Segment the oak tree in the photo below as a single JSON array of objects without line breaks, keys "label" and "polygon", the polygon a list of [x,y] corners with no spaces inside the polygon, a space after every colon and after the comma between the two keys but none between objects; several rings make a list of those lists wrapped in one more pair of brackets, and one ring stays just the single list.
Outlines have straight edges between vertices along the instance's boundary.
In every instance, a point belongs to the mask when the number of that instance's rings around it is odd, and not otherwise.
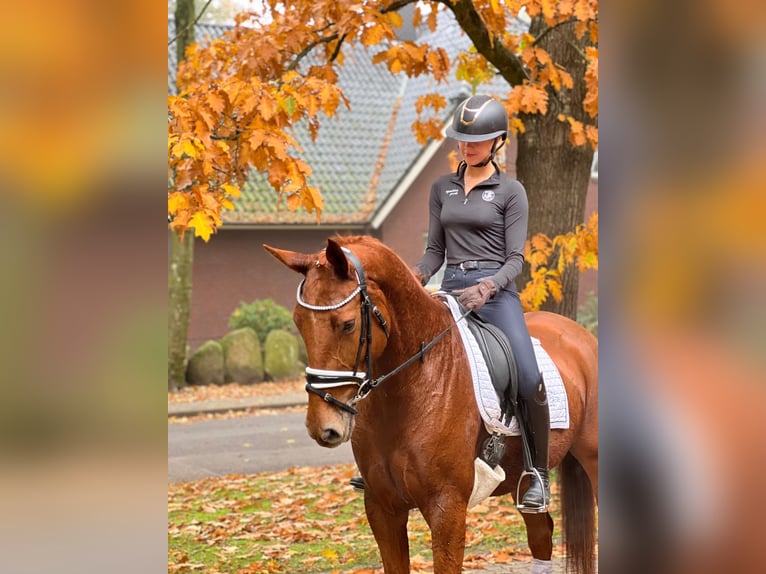
[{"label": "oak tree", "polygon": [[[597,224],[582,225],[593,153],[598,143],[598,0],[298,0],[287,3],[277,0],[264,0],[259,12],[243,12],[236,17],[237,26],[224,37],[189,49],[178,71],[179,95],[169,97],[168,149],[169,165],[168,211],[172,229],[182,233],[189,228],[206,241],[221,223],[221,209],[231,209],[250,170],[263,171],[278,197],[291,209],[303,208],[321,218],[322,200],[320,191],[310,184],[311,167],[300,158],[300,147],[289,130],[299,122],[306,122],[312,137],[319,135],[321,115],[332,116],[340,105],[349,105],[337,82],[338,68],[343,65],[345,46],[358,43],[375,48],[374,62],[408,76],[430,75],[439,83],[459,79],[468,81],[476,91],[498,74],[507,82],[507,91],[499,95],[509,111],[511,129],[518,141],[517,176],[526,186],[530,202],[529,257],[535,264],[525,301],[534,307],[550,294],[548,307],[571,317],[576,314],[577,270],[597,265]],[[440,25],[439,11],[451,15],[472,42],[472,48],[452,61],[444,48],[423,42],[396,40],[405,12],[415,28],[426,26],[433,31]],[[419,97],[413,132],[421,143],[441,137],[446,100],[435,92]],[[519,21],[527,23],[522,32],[517,31]]]}]

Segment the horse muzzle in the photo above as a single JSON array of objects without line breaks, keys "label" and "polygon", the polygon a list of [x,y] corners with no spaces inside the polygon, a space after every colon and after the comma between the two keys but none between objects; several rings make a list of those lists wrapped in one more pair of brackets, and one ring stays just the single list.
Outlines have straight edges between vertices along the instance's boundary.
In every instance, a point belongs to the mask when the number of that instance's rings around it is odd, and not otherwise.
[{"label": "horse muzzle", "polygon": [[354,417],[347,413],[335,410],[329,413],[324,412],[324,417],[311,412],[307,413],[306,426],[309,436],[316,441],[318,445],[327,448],[334,448],[339,446],[350,439],[354,426]]},{"label": "horse muzzle", "polygon": [[[358,414],[356,410],[350,403],[340,399],[331,393],[330,389],[339,389],[343,387],[360,386],[365,379],[365,373],[359,373],[348,371],[336,371],[306,367],[306,391],[324,400],[324,404],[315,399],[309,402],[309,407],[306,419],[306,426],[309,434],[321,447],[334,448],[350,439],[354,424],[354,417]],[[352,399],[354,393],[347,398]]]}]

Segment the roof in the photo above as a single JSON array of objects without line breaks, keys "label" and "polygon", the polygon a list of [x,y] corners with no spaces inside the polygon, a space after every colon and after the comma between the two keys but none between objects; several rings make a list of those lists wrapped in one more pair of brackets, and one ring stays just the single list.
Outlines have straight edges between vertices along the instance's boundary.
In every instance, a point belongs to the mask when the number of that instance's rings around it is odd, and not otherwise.
[{"label": "roof", "polygon": [[[415,101],[421,95],[432,92],[441,93],[449,103],[441,119],[450,117],[456,105],[471,93],[468,84],[456,81],[438,84],[430,75],[411,79],[402,74],[391,74],[384,65],[371,63],[373,56],[381,47],[366,48],[360,45],[346,45],[344,49],[344,65],[338,68],[338,82],[350,102],[350,109],[340,106],[335,116],[321,119],[318,139],[312,142],[305,125],[296,126],[295,136],[304,151],[299,156],[312,167],[311,184],[320,189],[324,203],[321,224],[368,225],[389,200],[393,200],[396,188],[428,147],[418,143],[410,127],[416,118]],[[245,225],[295,224],[316,226],[316,217],[302,209],[292,212],[284,205],[277,205],[277,196],[262,173],[254,172],[245,185],[241,196],[235,203],[236,210],[223,212],[224,228]],[[470,46],[470,41],[450,16],[443,14],[436,32],[425,31],[418,40],[443,47],[451,59]],[[230,26],[197,24],[197,38],[221,36]],[[169,49],[168,66],[169,91],[174,90],[175,52]],[[508,89],[504,81],[500,79],[487,89],[502,93]],[[174,27],[170,19],[168,33],[174,35]]]}]

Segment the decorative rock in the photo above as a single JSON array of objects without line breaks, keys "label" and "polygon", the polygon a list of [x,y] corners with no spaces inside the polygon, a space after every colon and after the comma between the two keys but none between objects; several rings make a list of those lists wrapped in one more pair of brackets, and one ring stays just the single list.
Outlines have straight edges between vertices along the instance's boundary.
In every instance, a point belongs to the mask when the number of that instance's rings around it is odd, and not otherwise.
[{"label": "decorative rock", "polygon": [[264,377],[264,369],[260,343],[255,330],[250,327],[246,327],[229,332],[221,339],[224,361],[224,382],[236,382],[242,384],[248,384],[262,381]]},{"label": "decorative rock", "polygon": [[298,377],[302,372],[305,365],[299,361],[299,345],[297,337],[286,331],[277,329],[270,331],[265,341],[264,358],[264,369],[267,377],[273,380],[279,380]]},{"label": "decorative rock", "polygon": [[186,378],[189,383],[195,385],[223,384],[224,380],[224,367],[223,350],[221,344],[217,341],[211,340],[202,344],[191,356],[188,363],[186,374]]}]

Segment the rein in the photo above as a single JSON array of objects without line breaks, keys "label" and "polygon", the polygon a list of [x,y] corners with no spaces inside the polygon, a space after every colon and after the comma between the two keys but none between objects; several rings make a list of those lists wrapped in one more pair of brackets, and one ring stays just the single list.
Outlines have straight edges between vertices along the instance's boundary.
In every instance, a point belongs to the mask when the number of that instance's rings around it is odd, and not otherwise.
[{"label": "rein", "polygon": [[[361,264],[355,255],[345,247],[341,248],[354,266],[358,285],[344,300],[331,305],[313,305],[304,301],[302,295],[305,278],[299,284],[296,297],[298,304],[307,309],[320,312],[336,310],[351,302],[359,293],[361,309],[361,322],[360,337],[353,371],[344,371],[317,369],[309,367],[305,368],[306,390],[321,397],[325,401],[353,415],[357,415],[358,411],[352,405],[367,397],[371,391],[387,379],[397,374],[417,360],[423,361],[425,353],[429,350],[457,324],[451,324],[426,344],[422,343],[419,351],[390,372],[376,378],[372,378],[372,358],[370,354],[370,348],[372,344],[372,325],[371,314],[375,315],[388,340],[390,335],[388,326],[381,312],[372,302],[367,291],[366,278]],[[356,394],[348,404],[336,399],[327,389],[346,385],[355,384],[359,387]],[[358,372],[361,360],[366,365],[366,372]],[[472,311],[468,310],[458,320],[463,319]]]},{"label": "rein", "polygon": [[[423,361],[425,353],[429,350],[445,335],[456,325],[456,322],[451,324],[432,339],[429,343],[425,344],[421,343],[420,350],[403,363],[388,373],[372,380],[368,379],[363,382],[357,394],[351,401],[352,405],[364,398],[375,388],[387,379],[395,375],[408,366],[417,360]],[[458,320],[464,319],[472,310],[468,309],[462,314]]]}]

